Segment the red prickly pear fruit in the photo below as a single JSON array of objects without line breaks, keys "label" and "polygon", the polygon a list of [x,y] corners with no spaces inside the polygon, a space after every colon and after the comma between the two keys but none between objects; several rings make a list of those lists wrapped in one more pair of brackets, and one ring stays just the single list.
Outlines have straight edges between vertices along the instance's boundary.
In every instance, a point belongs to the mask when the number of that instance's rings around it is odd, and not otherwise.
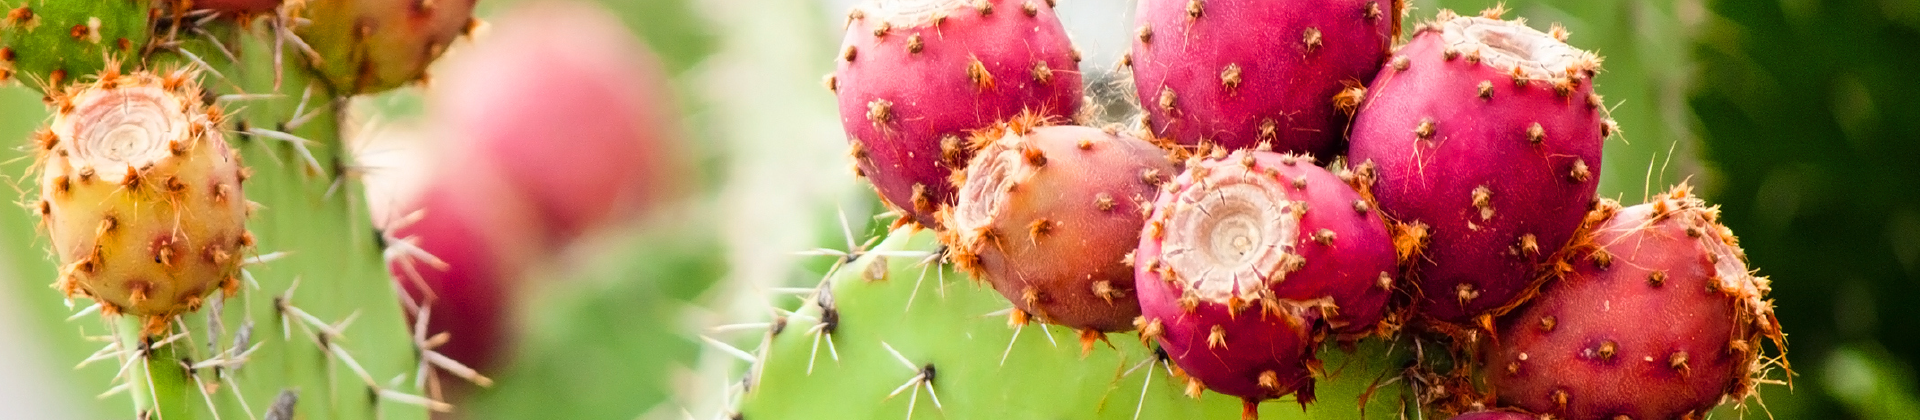
[{"label": "red prickly pear fruit", "polygon": [[688,176],[687,152],[679,142],[678,113],[664,69],[608,12],[582,3],[546,3],[509,10],[489,35],[446,65],[430,102],[433,121],[459,144],[447,145],[452,160],[475,159],[477,170],[500,171],[505,182],[530,201],[547,230],[547,242],[558,245],[610,222],[625,219],[672,199]]},{"label": "red prickly pear fruit", "polygon": [[[1502,403],[1568,420],[1700,418],[1723,401],[1742,401],[1753,394],[1755,382],[1773,368],[1787,369],[1784,338],[1767,297],[1768,279],[1751,275],[1732,231],[1717,223],[1717,208],[1708,208],[1683,185],[1648,203],[1622,209],[1610,201],[1602,203],[1588,218],[1594,228],[1577,241],[1570,258],[1571,272],[1548,284],[1526,307],[1500,320],[1497,346],[1486,372]],[[1762,338],[1772,341],[1782,356],[1762,358]]]},{"label": "red prickly pear fruit", "polygon": [[1231,149],[1250,148],[1269,143],[1275,151],[1335,156],[1344,150],[1343,135],[1365,85],[1375,77],[1399,26],[1398,0],[1145,0],[1139,4],[1134,44],[1129,58],[1136,94],[1155,135],[1189,146],[1207,142]]},{"label": "red prickly pear fruit", "polygon": [[1078,66],[1079,57],[1054,13],[1051,0],[898,0],[868,2],[852,10],[835,72],[827,81],[835,92],[858,171],[870,180],[882,199],[908,222],[936,228],[934,213],[943,205],[953,204],[955,189],[948,181],[951,172],[963,170],[972,155],[963,143],[971,130],[982,129],[1027,111],[1045,118],[1070,118],[1078,113],[1084,90]]},{"label": "red prickly pear fruit", "polygon": [[1424,296],[1417,305],[1427,317],[1454,324],[1490,325],[1490,316],[1498,316],[1525,299],[1544,277],[1549,259],[1570,241],[1595,197],[1607,121],[1591,86],[1599,58],[1519,23],[1479,17],[1456,17],[1442,11],[1440,22],[1427,24],[1391,58],[1375,80],[1354,122],[1350,157],[1385,212],[1415,234],[1399,250]]},{"label": "red prickly pear fruit", "polygon": [[1207,388],[1245,399],[1250,404],[1298,391],[1301,403],[1312,401],[1312,372],[1319,368],[1312,354],[1323,333],[1364,334],[1381,325],[1397,271],[1392,239],[1382,218],[1357,190],[1306,157],[1260,151],[1241,150],[1188,161],[1186,171],[1163,189],[1142,232],[1134,263],[1143,316],[1140,320],[1143,338],[1157,338],[1175,362]]},{"label": "red prickly pear fruit", "polygon": [[1553,417],[1536,415],[1512,411],[1480,411],[1476,412],[1466,413],[1452,417],[1451,420],[1549,420]]},{"label": "red prickly pear fruit", "polygon": [[216,11],[226,15],[241,16],[255,15],[273,12],[282,4],[283,0],[178,0],[191,9]]},{"label": "red prickly pear fruit", "polygon": [[510,314],[511,298],[523,273],[545,248],[540,245],[537,224],[525,203],[499,182],[456,176],[457,170],[442,171],[417,201],[406,208],[408,213],[417,210],[417,219],[390,225],[390,237],[406,241],[432,258],[415,255],[391,260],[388,268],[408,294],[430,310],[427,320],[429,331],[450,333],[451,339],[436,351],[471,367],[482,370],[498,366],[513,341]]},{"label": "red prickly pear fruit", "polygon": [[425,79],[428,65],[440,56],[452,41],[469,33],[478,21],[470,16],[477,0],[327,0],[323,1],[307,1],[298,9],[299,17],[312,21],[311,25],[298,26],[294,32],[312,49],[307,55],[308,63],[338,95],[379,93],[412,82]]},{"label": "red prickly pear fruit", "polygon": [[1146,218],[1143,210],[1161,183],[1173,175],[1174,167],[1162,150],[1145,140],[1094,128],[1074,126],[1033,127],[1033,121],[1016,120],[979,134],[973,139],[982,145],[965,173],[957,205],[940,213],[943,225],[950,228],[941,235],[960,269],[988,282],[1019,310],[1050,323],[1100,333],[1130,330],[1140,311],[1134,293],[1134,272],[1124,258],[1139,242],[1138,233]]},{"label": "red prickly pear fruit", "polygon": [[238,291],[239,266],[255,243],[245,224],[252,207],[240,187],[248,174],[220,130],[222,111],[203,103],[200,89],[185,72],[164,76],[142,73],[122,75],[109,71],[90,84],[75,85],[51,95],[56,114],[50,128],[36,135],[41,191],[35,207],[62,267],[56,286],[69,297],[88,297],[100,303],[102,313],[147,316],[149,333],[174,315],[197,310],[207,295],[219,289],[229,296]]},{"label": "red prickly pear fruit", "polygon": [[1331,172],[1316,165],[1311,157],[1260,151],[1238,151],[1228,154],[1217,148],[1213,157],[1190,160],[1187,171],[1160,196],[1137,256],[1159,274],[1217,287],[1267,285],[1275,300],[1314,303],[1336,334],[1359,335],[1377,331],[1387,314],[1387,305],[1398,273],[1391,234],[1375,206],[1356,189]]}]

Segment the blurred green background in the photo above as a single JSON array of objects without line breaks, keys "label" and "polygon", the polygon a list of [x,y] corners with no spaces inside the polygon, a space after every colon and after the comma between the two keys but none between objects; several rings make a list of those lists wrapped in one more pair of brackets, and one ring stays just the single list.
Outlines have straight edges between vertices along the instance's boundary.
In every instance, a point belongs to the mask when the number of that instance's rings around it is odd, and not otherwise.
[{"label": "blurred green background", "polygon": [[[1720,204],[1757,270],[1774,281],[1772,296],[1792,345],[1793,387],[1767,387],[1762,394],[1774,418],[1920,419],[1920,383],[1912,369],[1920,357],[1920,312],[1906,312],[1910,299],[1920,299],[1920,102],[1920,0],[1737,0],[1619,1],[1539,0],[1506,3],[1538,28],[1560,21],[1574,34],[1569,42],[1607,57],[1597,86],[1625,133],[1608,145],[1601,194],[1630,203],[1685,180],[1710,202]],[[500,385],[474,394],[462,406],[467,419],[661,419],[714,418],[730,403],[723,390],[744,366],[700,343],[699,335],[744,339],[708,330],[715,325],[764,320],[766,289],[815,283],[831,261],[794,256],[792,252],[821,246],[844,247],[837,213],[844,210],[857,236],[878,234],[871,194],[850,175],[833,97],[820,85],[840,36],[841,16],[852,0],[605,0],[637,37],[653,48],[674,74],[690,138],[699,154],[701,194],[677,208],[587,240],[532,275],[515,316],[523,333],[507,365],[488,372]],[[0,353],[0,402],[8,418],[106,418],[124,414],[121,401],[93,402],[113,372],[110,367],[70,368],[96,346],[75,334],[47,276],[10,279],[0,289],[0,335],[13,337]],[[1061,16],[1088,57],[1082,70],[1094,84],[1113,80],[1109,69],[1127,46],[1133,1],[1060,0]],[[0,89],[0,139],[24,139],[47,119],[37,94],[18,86]],[[423,112],[417,88],[363,100],[359,107],[385,121],[407,121]],[[41,247],[24,210],[0,213],[0,232],[9,247]],[[1485,0],[1413,1],[1413,20],[1431,17],[1442,6],[1467,14],[1493,5]],[[17,150],[0,169],[15,184],[28,163]],[[1123,104],[1130,90],[1092,89],[1110,104]],[[482,17],[506,9],[513,1],[483,0]]]}]

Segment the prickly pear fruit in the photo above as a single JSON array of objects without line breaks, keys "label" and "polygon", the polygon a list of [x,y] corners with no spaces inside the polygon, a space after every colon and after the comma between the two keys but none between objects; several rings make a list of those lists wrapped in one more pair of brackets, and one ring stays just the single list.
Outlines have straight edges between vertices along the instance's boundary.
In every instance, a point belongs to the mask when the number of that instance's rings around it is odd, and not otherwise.
[{"label": "prickly pear fruit", "polygon": [[1344,151],[1343,135],[1365,85],[1375,77],[1399,26],[1398,0],[1304,0],[1282,1],[1230,0],[1149,0],[1139,3],[1137,31],[1129,60],[1140,104],[1155,135],[1187,145],[1210,143],[1231,149],[1250,148],[1262,143],[1271,144],[1274,150],[1332,156]]},{"label": "prickly pear fruit", "polygon": [[[1315,165],[1311,157],[1259,151],[1237,151],[1229,155],[1223,152],[1210,159],[1190,160],[1188,169],[1160,199],[1145,231],[1137,260],[1160,277],[1176,278],[1225,291],[1233,287],[1247,288],[1263,284],[1281,301],[1315,302],[1336,333],[1357,335],[1376,331],[1387,314],[1386,305],[1398,275],[1391,236],[1374,204],[1335,174]],[[1267,303],[1247,300],[1239,304]]]},{"label": "prickly pear fruit", "polygon": [[52,92],[85,76],[107,71],[117,72],[125,70],[119,63],[139,62],[141,50],[151,39],[148,20],[150,3],[145,0],[127,1],[54,1],[20,2],[18,7],[7,9],[0,19],[0,83],[20,77],[28,85],[47,92]]},{"label": "prickly pear fruit", "polygon": [[297,27],[295,32],[311,49],[309,64],[338,95],[377,93],[425,78],[426,69],[456,38],[469,32],[476,22],[470,15],[477,0],[330,0],[305,2],[299,15],[314,24]]},{"label": "prickly pear fruit", "polygon": [[1048,0],[873,0],[853,9],[835,73],[828,78],[828,87],[835,90],[843,122],[859,172],[869,178],[883,200],[906,220],[925,226],[935,226],[934,214],[941,205],[953,204],[955,188],[946,181],[952,171],[962,170],[972,155],[963,142],[970,130],[982,129],[1026,111],[1050,118],[1072,117],[1078,112],[1083,92],[1078,57]]},{"label": "prickly pear fruit", "polygon": [[[668,201],[689,177],[688,151],[681,147],[677,104],[673,101],[666,74],[657,61],[607,11],[582,3],[548,2],[511,9],[500,21],[490,36],[447,64],[432,97],[434,124],[456,143],[444,145],[451,161],[474,160],[476,169],[502,172],[501,178],[533,205],[552,245],[565,242],[593,229]],[[458,182],[459,174],[445,182]]]},{"label": "prickly pear fruit", "polygon": [[37,135],[42,194],[35,205],[63,268],[55,286],[69,296],[95,299],[105,314],[123,313],[147,316],[149,329],[178,314],[198,309],[204,297],[213,291],[237,292],[239,264],[252,249],[253,238],[244,225],[251,208],[240,187],[248,174],[222,136],[220,110],[203,104],[200,90],[184,72],[163,76],[141,73],[121,75],[109,71],[90,84],[73,86],[52,95],[56,114],[50,128]]},{"label": "prickly pear fruit", "polygon": [[982,146],[966,171],[956,207],[942,211],[943,237],[960,269],[990,283],[1019,310],[1048,322],[1082,330],[1089,339],[1100,333],[1130,330],[1140,308],[1133,292],[1135,274],[1124,258],[1138,243],[1146,207],[1161,183],[1174,174],[1174,167],[1161,149],[1143,140],[1114,132],[1079,126],[1036,127],[1019,119],[980,134],[973,139]]},{"label": "prickly pear fruit", "polygon": [[517,280],[543,249],[534,218],[524,203],[490,181],[456,185],[454,177],[442,175],[411,208],[420,211],[418,219],[397,227],[391,236],[407,241],[431,257],[396,260],[389,264],[390,271],[410,296],[423,297],[432,314],[427,318],[429,331],[446,332],[453,338],[436,351],[479,370],[498,366],[504,350],[512,347],[510,305]]},{"label": "prickly pear fruit", "polygon": [[1550,420],[1552,417],[1547,417],[1524,413],[1511,411],[1476,411],[1478,412],[1465,413],[1452,417],[1451,420]]},{"label": "prickly pear fruit", "polygon": [[1598,58],[1520,23],[1481,17],[1456,17],[1445,11],[1438,22],[1427,24],[1389,60],[1371,87],[1354,123],[1350,157],[1384,210],[1410,232],[1426,232],[1425,240],[1403,240],[1402,258],[1406,259],[1424,296],[1419,305],[1423,314],[1448,323],[1490,325],[1489,315],[1504,313],[1534,289],[1547,263],[1573,236],[1595,196],[1603,141],[1610,126],[1597,96],[1590,93]]},{"label": "prickly pear fruit", "polygon": [[1498,344],[1487,374],[1502,403],[1563,419],[1698,419],[1724,400],[1742,401],[1753,393],[1756,380],[1772,368],[1787,368],[1784,356],[1762,358],[1763,337],[1784,353],[1784,338],[1766,295],[1770,282],[1751,275],[1732,231],[1717,223],[1717,208],[1708,208],[1683,185],[1645,204],[1622,209],[1610,202],[1601,203],[1588,219],[1596,226],[1576,241],[1570,262],[1572,272],[1548,285],[1526,307],[1500,320]]},{"label": "prickly pear fruit", "polygon": [[1313,401],[1311,371],[1318,369],[1312,352],[1326,332],[1362,334],[1381,325],[1397,271],[1391,235],[1374,207],[1352,187],[1305,156],[1242,150],[1189,161],[1185,172],[1162,191],[1143,231],[1133,259],[1143,315],[1139,321],[1143,339],[1157,338],[1170,357],[1206,388],[1245,399],[1250,414],[1256,402],[1298,391],[1301,403]]}]

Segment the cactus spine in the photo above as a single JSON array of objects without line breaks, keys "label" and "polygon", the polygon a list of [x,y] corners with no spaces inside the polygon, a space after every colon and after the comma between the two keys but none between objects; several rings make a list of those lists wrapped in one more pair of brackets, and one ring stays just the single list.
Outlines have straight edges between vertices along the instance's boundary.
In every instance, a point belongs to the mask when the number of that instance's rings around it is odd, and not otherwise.
[{"label": "cactus spine", "polygon": [[[28,198],[32,217],[43,219],[59,267],[22,263],[20,277],[56,278],[56,286],[82,308],[79,315],[101,312],[114,340],[88,360],[118,360],[122,366],[105,395],[129,395],[136,417],[165,419],[228,418],[425,419],[427,411],[451,409],[433,396],[433,366],[482,381],[476,374],[436,353],[426,331],[410,331],[407,310],[423,301],[396,294],[383,259],[420,257],[392,248],[404,238],[379,238],[357,209],[356,167],[343,142],[346,95],[295,66],[301,48],[275,48],[288,43],[287,15],[274,15],[264,25],[205,19],[205,11],[151,10],[146,2],[27,2],[0,29],[9,69],[46,91],[53,124],[35,136],[41,187]],[[66,39],[50,36],[49,25],[78,19]],[[62,56],[68,61],[35,61]]]}]

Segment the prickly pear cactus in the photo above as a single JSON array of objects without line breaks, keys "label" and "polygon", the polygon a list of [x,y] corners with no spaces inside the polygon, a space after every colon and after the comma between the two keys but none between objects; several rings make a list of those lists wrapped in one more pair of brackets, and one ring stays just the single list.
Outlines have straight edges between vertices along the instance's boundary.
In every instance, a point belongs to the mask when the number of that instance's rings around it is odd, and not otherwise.
[{"label": "prickly pear cactus", "polygon": [[277,14],[260,24],[210,18],[207,10],[151,9],[146,2],[34,2],[18,7],[0,31],[9,65],[46,91],[51,123],[31,140],[36,172],[23,200],[51,237],[52,257],[25,243],[16,245],[16,278],[49,280],[70,304],[83,333],[114,337],[93,355],[71,355],[82,364],[116,360],[120,366],[102,396],[130,396],[135,417],[157,419],[228,418],[425,419],[428,412],[452,409],[436,397],[436,370],[485,384],[487,379],[433,351],[440,341],[410,322],[432,314],[415,310],[430,297],[398,295],[385,268],[387,259],[425,258],[404,239],[378,233],[358,207],[357,167],[344,141],[347,98],[297,65],[303,41],[286,29],[293,18]]},{"label": "prickly pear cactus", "polygon": [[[803,293],[806,304],[793,311],[778,309],[763,341],[735,355],[754,361],[738,387],[741,418],[929,419],[934,418],[1053,418],[1122,419],[1161,418],[1230,418],[1243,412],[1238,398],[1189,390],[1179,371],[1133,336],[1113,335],[1084,356],[1071,329],[1036,324],[1008,325],[1009,302],[986,286],[973,282],[938,261],[932,233],[902,229],[843,264],[816,288]],[[1372,340],[1349,352],[1325,350],[1326,376],[1316,385],[1320,398],[1361,402],[1310,405],[1303,410],[1286,401],[1264,406],[1267,419],[1319,418],[1397,417],[1408,397],[1401,384],[1379,373],[1395,371],[1409,358],[1406,347]],[[773,296],[768,299],[779,304],[791,297]]]}]

